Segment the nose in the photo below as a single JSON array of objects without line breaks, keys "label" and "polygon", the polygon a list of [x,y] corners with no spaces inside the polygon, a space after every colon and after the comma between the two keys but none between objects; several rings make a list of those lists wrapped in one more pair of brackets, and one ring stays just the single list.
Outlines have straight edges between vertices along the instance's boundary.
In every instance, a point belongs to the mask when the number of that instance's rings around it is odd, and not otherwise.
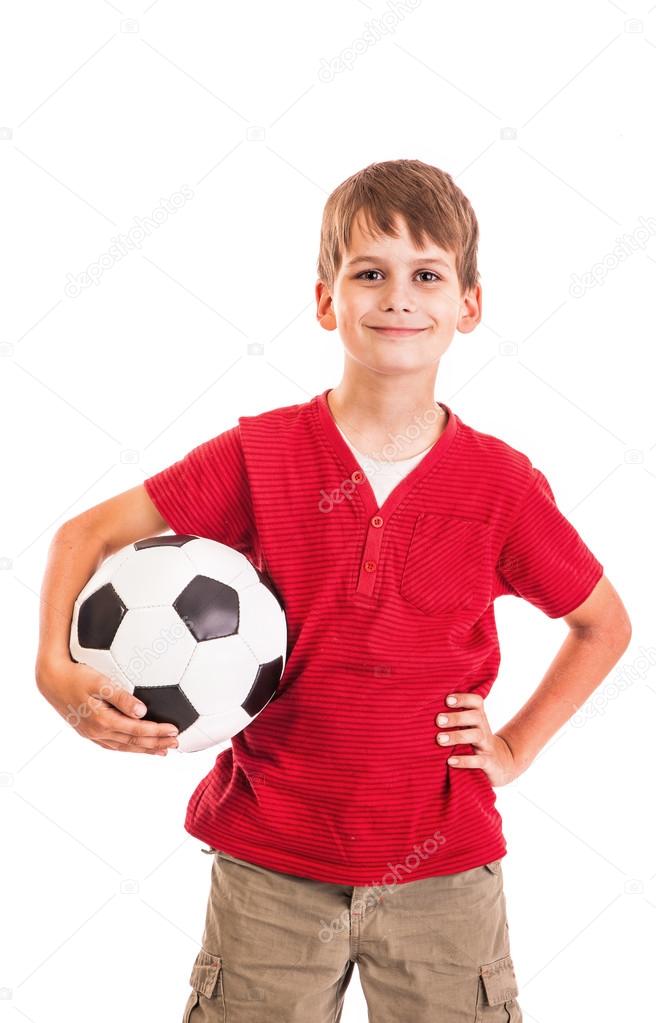
[{"label": "nose", "polygon": [[381,311],[394,313],[399,312],[403,312],[410,313],[414,311],[417,306],[409,300],[401,295],[388,296],[381,304],[380,307]]},{"label": "nose", "polygon": [[416,308],[416,304],[411,296],[408,292],[408,284],[401,280],[397,281],[389,277],[385,287],[380,294],[380,310],[386,312],[413,312]]}]

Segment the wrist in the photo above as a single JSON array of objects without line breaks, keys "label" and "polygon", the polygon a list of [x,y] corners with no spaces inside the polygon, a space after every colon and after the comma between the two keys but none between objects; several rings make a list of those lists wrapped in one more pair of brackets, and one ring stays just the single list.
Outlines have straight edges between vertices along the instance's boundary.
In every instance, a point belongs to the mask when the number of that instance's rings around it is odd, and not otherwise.
[{"label": "wrist", "polygon": [[531,764],[534,758],[530,753],[512,734],[502,729],[495,733],[506,745],[512,756],[514,764],[517,770],[517,776],[525,771]]},{"label": "wrist", "polygon": [[75,663],[69,653],[56,653],[52,651],[46,651],[38,653],[35,664],[35,678],[38,686],[44,680]]}]

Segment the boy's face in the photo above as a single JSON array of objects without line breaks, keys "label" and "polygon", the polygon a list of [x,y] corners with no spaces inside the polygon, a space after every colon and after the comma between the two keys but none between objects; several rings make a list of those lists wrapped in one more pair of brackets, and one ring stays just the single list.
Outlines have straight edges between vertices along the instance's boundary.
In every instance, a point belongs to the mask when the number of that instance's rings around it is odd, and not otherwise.
[{"label": "boy's face", "polygon": [[[461,294],[455,267],[454,253],[442,249],[430,240],[426,249],[417,249],[410,238],[405,221],[396,217],[399,239],[386,235],[373,239],[363,232],[360,214],[354,223],[349,251],[345,253],[331,293],[322,280],[316,283],[317,319],[326,330],[338,330],[347,352],[354,360],[375,371],[389,373],[435,368],[451,341],[456,329],[464,334],[473,330],[482,317],[482,297],[480,283],[469,294]],[[415,333],[384,333],[381,328],[418,328]]]}]

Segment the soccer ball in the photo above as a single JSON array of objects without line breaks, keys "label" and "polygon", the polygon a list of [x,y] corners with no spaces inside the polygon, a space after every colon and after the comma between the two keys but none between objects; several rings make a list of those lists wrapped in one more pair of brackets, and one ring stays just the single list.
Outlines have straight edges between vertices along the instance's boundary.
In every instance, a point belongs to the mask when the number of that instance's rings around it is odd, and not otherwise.
[{"label": "soccer ball", "polygon": [[286,661],[287,628],[282,604],[270,580],[241,553],[221,543],[194,535],[178,534],[146,538],[122,548],[104,561],[76,599],[71,624],[70,651],[74,661],[86,663],[129,691],[149,708],[144,719],[177,726],[180,752],[200,751],[230,738],[248,725],[275,695]]}]

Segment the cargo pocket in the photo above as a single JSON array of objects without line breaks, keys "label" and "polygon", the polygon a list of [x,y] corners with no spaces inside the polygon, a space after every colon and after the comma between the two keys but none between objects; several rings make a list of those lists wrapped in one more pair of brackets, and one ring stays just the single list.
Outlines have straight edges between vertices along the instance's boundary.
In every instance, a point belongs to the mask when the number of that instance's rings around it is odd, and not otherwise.
[{"label": "cargo pocket", "polygon": [[225,1023],[225,1007],[223,987],[222,958],[201,949],[196,958],[190,975],[189,982],[193,990],[187,1004],[183,1023],[195,1023],[194,1010],[202,1006],[205,999],[211,1000],[211,1005],[207,1005],[207,1015],[198,1015],[199,1023],[201,1019],[211,1019],[213,1023]]},{"label": "cargo pocket", "polygon": [[476,1012],[476,1023],[521,1023],[522,1015],[517,1002],[518,987],[511,956],[508,954],[500,959],[481,966],[480,971],[478,996]]},{"label": "cargo pocket", "polygon": [[432,513],[419,513],[416,518],[399,586],[400,593],[405,600],[426,614],[463,610],[488,601],[491,592],[492,574],[489,562],[489,526],[484,522],[472,519]]}]

